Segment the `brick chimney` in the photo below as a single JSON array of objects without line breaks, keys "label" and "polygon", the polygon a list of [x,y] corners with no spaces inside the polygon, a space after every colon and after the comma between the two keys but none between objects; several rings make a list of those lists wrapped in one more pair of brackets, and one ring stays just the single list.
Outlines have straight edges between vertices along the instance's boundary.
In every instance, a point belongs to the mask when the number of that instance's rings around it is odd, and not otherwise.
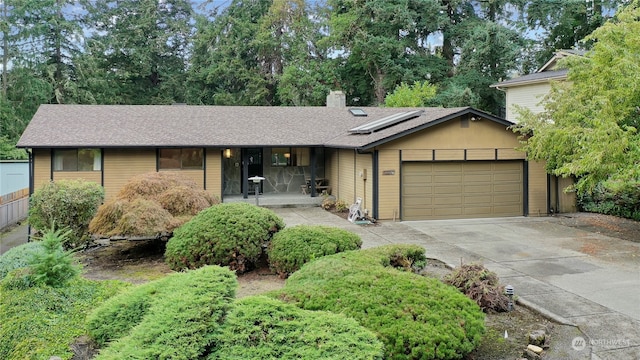
[{"label": "brick chimney", "polygon": [[346,96],[342,91],[338,90],[336,91],[330,91],[329,96],[328,94],[327,99],[326,106],[328,107],[337,108],[346,107]]}]

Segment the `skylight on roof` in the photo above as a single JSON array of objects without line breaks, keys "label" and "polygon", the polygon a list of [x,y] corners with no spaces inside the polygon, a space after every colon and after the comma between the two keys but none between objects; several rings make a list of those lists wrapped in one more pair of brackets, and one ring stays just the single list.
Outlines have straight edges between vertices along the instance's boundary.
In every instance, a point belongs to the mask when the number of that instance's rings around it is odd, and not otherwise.
[{"label": "skylight on roof", "polygon": [[350,133],[361,134],[369,134],[374,132],[397,124],[413,118],[421,116],[424,110],[418,110],[416,111],[402,112],[373,121],[357,127],[353,128],[349,130]]},{"label": "skylight on roof", "polygon": [[364,117],[368,116],[368,115],[364,110],[357,108],[350,108],[349,111],[353,116]]}]

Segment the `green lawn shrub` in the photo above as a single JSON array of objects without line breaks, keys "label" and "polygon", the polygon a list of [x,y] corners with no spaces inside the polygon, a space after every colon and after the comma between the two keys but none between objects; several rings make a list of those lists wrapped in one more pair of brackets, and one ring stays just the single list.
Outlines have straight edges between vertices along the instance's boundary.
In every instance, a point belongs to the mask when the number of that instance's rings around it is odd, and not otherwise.
[{"label": "green lawn shrub", "polygon": [[108,300],[91,314],[87,320],[90,336],[103,348],[95,359],[197,359],[203,357],[212,345],[212,341],[233,301],[237,284],[235,275],[227,269],[216,266],[207,266],[196,270],[171,274],[164,278],[141,285]]},{"label": "green lawn shrub", "polygon": [[89,225],[89,233],[110,237],[115,236],[147,236],[152,237],[170,233],[176,228],[191,219],[195,214],[208,207],[219,202],[217,198],[204,190],[193,181],[175,172],[162,171],[141,174],[131,178],[115,196],[100,207]]},{"label": "green lawn shrub", "polygon": [[383,345],[372,332],[359,325],[356,321],[339,314],[321,311],[311,311],[303,310],[291,304],[265,297],[257,296],[238,300],[226,318],[221,330],[214,339],[215,347],[207,359],[211,360],[244,359],[383,359]]},{"label": "green lawn shrub", "polygon": [[39,240],[42,244],[44,251],[35,254],[30,265],[32,279],[34,284],[43,284],[48,286],[57,287],[63,286],[69,281],[80,274],[81,267],[74,257],[73,252],[64,250],[63,246],[71,232],[70,230],[64,231],[61,229],[56,230],[52,227],[51,229],[45,232]]},{"label": "green lawn shrub", "polygon": [[610,180],[599,183],[591,192],[583,192],[579,193],[577,198],[579,207],[585,211],[622,217],[640,221],[640,181],[636,181],[628,180],[624,181],[620,180]]},{"label": "green lawn shrub", "polygon": [[455,287],[464,294],[477,303],[484,312],[494,311],[499,312],[503,312],[508,310],[509,299],[505,294],[504,286],[500,284],[497,274],[489,270],[481,264],[473,264],[464,264],[456,269],[444,278],[444,282]]},{"label": "green lawn shrub", "polygon": [[375,333],[385,346],[385,357],[391,359],[461,359],[478,345],[484,331],[484,314],[476,304],[453,287],[444,284],[436,279],[424,277],[407,270],[425,262],[424,249],[418,246],[404,245],[395,245],[357,251],[350,251],[328,256],[306,264],[291,276],[282,290],[274,291],[270,295],[295,304],[303,309],[332,311],[354,318],[362,325]]},{"label": "green lawn shrub", "polygon": [[263,246],[271,238],[273,234],[284,228],[284,221],[272,211],[268,209],[245,203],[227,203],[216,205],[202,211],[187,223],[176,229],[172,237],[166,245],[165,260],[172,269],[177,270],[188,268],[192,269],[211,264],[226,266],[240,274],[250,269],[263,254]]},{"label": "green lawn shrub", "polygon": [[44,253],[44,248],[41,242],[35,241],[17,246],[12,248],[0,256],[0,281],[11,271],[29,266],[32,262],[34,255]]},{"label": "green lawn shrub", "polygon": [[316,258],[349,250],[355,250],[360,248],[362,244],[360,237],[356,234],[340,228],[318,225],[299,225],[297,226],[283,229],[274,235],[268,247],[268,252],[269,264],[272,270],[284,278],[296,271],[304,264]]},{"label": "green lawn shrub", "polygon": [[90,238],[87,230],[90,222],[96,213],[98,208],[104,199],[104,189],[96,183],[80,180],[61,180],[51,182],[36,190],[30,198],[29,215],[29,222],[38,232],[44,232],[55,226],[55,229],[66,228],[71,229],[70,240],[64,247],[68,248],[74,248],[85,245],[89,242]]},{"label": "green lawn shrub", "polygon": [[37,286],[22,288],[10,285],[11,274],[0,283],[0,359],[48,359],[52,356],[58,356],[64,359],[70,359],[74,356],[70,346],[76,338],[87,334],[85,323],[86,316],[91,310],[126,287],[125,283],[117,281],[93,281],[78,277],[74,278],[61,287]]}]

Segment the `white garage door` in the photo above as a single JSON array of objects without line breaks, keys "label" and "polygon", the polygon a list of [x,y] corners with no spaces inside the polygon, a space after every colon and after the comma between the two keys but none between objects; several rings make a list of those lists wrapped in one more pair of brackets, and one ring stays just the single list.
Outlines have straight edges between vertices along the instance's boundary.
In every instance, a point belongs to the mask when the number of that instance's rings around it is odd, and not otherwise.
[{"label": "white garage door", "polygon": [[402,168],[402,220],[409,220],[447,219],[489,217],[518,216],[523,215],[523,161],[471,161],[469,162],[404,162]]}]

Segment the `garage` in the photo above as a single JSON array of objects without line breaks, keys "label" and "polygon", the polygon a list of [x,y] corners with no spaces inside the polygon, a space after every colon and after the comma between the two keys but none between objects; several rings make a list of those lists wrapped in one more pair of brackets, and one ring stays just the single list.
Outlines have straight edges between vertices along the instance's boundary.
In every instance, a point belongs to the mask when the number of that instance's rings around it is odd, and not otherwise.
[{"label": "garage", "polygon": [[523,198],[524,190],[524,182],[523,161],[460,161],[458,162],[403,162],[401,180],[401,216],[403,220],[424,220],[439,219],[522,216],[524,212]]}]

